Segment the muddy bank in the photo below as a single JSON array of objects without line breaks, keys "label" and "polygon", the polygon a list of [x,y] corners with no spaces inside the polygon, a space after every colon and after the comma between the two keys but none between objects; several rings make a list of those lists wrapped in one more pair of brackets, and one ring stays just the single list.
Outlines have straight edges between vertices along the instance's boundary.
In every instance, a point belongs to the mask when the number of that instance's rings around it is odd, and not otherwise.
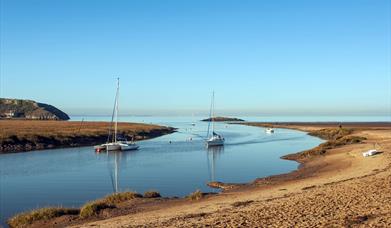
[{"label": "muddy bank", "polygon": [[[0,153],[12,153],[36,150],[71,147],[90,146],[106,142],[108,138],[109,123],[105,122],[82,122],[74,121],[70,122],[58,121],[43,121],[21,120],[0,120],[0,127],[2,130],[0,133]],[[148,139],[172,133],[176,130],[174,128],[162,126],[136,123],[119,123],[118,128],[118,133],[124,136],[128,139],[134,138],[136,140],[141,140]]]}]

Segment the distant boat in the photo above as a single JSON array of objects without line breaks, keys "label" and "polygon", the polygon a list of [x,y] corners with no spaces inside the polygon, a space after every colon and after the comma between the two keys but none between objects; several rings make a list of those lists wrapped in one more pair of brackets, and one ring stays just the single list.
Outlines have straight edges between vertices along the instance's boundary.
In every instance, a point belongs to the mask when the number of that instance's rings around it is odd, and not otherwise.
[{"label": "distant boat", "polygon": [[[216,146],[223,146],[225,140],[223,136],[215,132],[214,119],[214,91],[212,94],[211,108],[210,111],[210,121],[208,125],[208,130],[206,143],[207,147]],[[209,132],[210,124],[212,124],[212,134],[210,138],[209,136]]]},{"label": "distant boat", "polygon": [[139,148],[137,144],[133,142],[133,140],[129,142],[125,139],[119,139],[117,132],[118,130],[118,108],[119,88],[119,78],[117,78],[117,89],[115,98],[115,102],[114,109],[113,111],[111,125],[112,124],[114,119],[114,133],[110,143],[111,130],[111,126],[110,124],[110,128],[107,143],[99,145],[94,146],[95,151],[99,152],[103,150],[109,151],[128,150],[135,150]]},{"label": "distant boat", "polygon": [[268,128],[264,131],[269,134],[270,134],[274,133],[274,129],[272,128]]},{"label": "distant boat", "polygon": [[[190,124],[193,126],[195,126],[196,125],[194,121]],[[194,119],[194,112],[192,115],[192,119]]]}]

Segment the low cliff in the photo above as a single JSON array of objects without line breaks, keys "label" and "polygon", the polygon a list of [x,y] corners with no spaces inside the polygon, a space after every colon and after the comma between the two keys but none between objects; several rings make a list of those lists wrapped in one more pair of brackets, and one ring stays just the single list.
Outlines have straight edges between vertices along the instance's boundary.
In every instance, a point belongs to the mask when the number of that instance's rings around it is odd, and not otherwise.
[{"label": "low cliff", "polygon": [[65,113],[55,107],[51,105],[36,102],[31,100],[11,99],[4,98],[0,98],[0,118],[17,119],[24,119],[47,120],[69,120],[69,116]]}]

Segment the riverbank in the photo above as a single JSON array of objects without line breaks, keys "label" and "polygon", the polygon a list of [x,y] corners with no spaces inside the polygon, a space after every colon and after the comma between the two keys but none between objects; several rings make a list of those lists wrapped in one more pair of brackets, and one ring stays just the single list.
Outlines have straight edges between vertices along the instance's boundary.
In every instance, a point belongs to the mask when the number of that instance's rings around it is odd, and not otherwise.
[{"label": "riverbank", "polygon": [[[209,225],[214,226],[265,226],[333,226],[367,225],[389,226],[391,222],[391,192],[386,190],[391,188],[391,129],[389,123],[381,126],[366,124],[364,128],[360,125],[350,125],[348,134],[343,136],[366,138],[362,142],[339,146],[327,150],[323,153],[310,156],[300,160],[301,165],[299,169],[290,173],[258,179],[250,183],[232,187],[220,194],[209,196],[196,195],[199,200],[179,199],[151,199],[139,198],[120,203],[114,208],[103,209],[95,216],[88,218],[80,218],[76,215],[66,215],[47,221],[36,222],[32,226],[41,227],[73,225],[77,227],[101,226],[105,227],[142,226],[161,227],[170,226],[181,227]],[[286,127],[306,131],[319,131],[323,129],[339,129],[334,123],[320,126],[308,123],[301,125],[293,125],[287,123]],[[372,157],[364,158],[362,152],[373,148],[375,143],[382,153]],[[257,122],[250,125],[258,125]]]},{"label": "riverbank", "polygon": [[[105,122],[92,122],[70,121],[61,121],[15,120],[0,120],[0,153],[10,153],[37,150],[59,148],[71,147],[90,146],[106,142],[107,138],[109,123]],[[162,126],[136,123],[118,123],[118,132],[129,139],[133,137],[137,140],[149,139],[174,132],[174,128]]]}]

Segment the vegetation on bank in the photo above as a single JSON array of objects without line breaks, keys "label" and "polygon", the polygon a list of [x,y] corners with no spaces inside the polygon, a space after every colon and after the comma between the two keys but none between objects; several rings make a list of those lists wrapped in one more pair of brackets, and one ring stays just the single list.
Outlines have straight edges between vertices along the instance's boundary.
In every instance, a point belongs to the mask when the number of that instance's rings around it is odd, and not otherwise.
[{"label": "vegetation on bank", "polygon": [[354,131],[353,129],[345,128],[329,128],[327,129],[322,129],[309,132],[309,135],[315,136],[323,139],[328,140],[327,141],[312,149],[301,152],[295,154],[291,154],[283,156],[282,158],[292,160],[302,160],[313,156],[326,154],[325,153],[329,150],[340,146],[359,143],[366,139],[365,137],[351,135]]},{"label": "vegetation on bank", "polygon": [[[0,120],[0,145],[0,153],[25,151],[43,149],[63,147],[67,147],[88,146],[106,142],[110,123],[104,122],[92,122],[70,121],[44,121],[22,120]],[[174,132],[173,128],[155,125],[135,123],[118,123],[118,132],[129,139],[134,136],[136,140],[151,138]]]},{"label": "vegetation on bank", "polygon": [[25,227],[31,224],[36,221],[45,221],[58,217],[65,215],[78,215],[80,211],[79,209],[67,208],[40,208],[42,209],[38,209],[27,212],[21,213],[15,216],[8,220],[8,224],[11,228],[16,227]]},{"label": "vegetation on bank", "polygon": [[[136,192],[125,192],[115,193],[108,195],[103,198],[88,202],[79,208],[63,208],[59,207],[47,208],[43,208],[21,213],[14,216],[6,221],[11,228],[22,227],[27,227],[32,225],[37,222],[40,224],[44,224],[56,218],[63,216],[71,216],[71,220],[77,222],[77,220],[82,221],[93,217],[97,218],[102,215],[102,211],[118,208],[118,209],[126,207],[126,204],[122,204],[122,203],[138,199],[152,200],[161,197],[159,192],[150,190],[152,191],[145,191],[143,195]],[[185,197],[186,199],[193,200],[199,200],[205,197],[207,194],[198,190]]]},{"label": "vegetation on bank", "polygon": [[[10,227],[25,227],[35,222],[40,221],[48,221],[57,217],[65,215],[71,215],[80,217],[81,219],[85,219],[94,216],[98,216],[102,210],[106,209],[110,209],[117,208],[119,204],[128,201],[138,198],[143,198],[143,195],[135,192],[122,192],[120,193],[115,193],[108,195],[104,198],[93,201],[88,202],[79,209],[73,208],[56,208],[58,207],[50,208],[43,208],[22,213],[18,214],[11,218],[7,221]],[[152,191],[144,193],[144,198],[155,198],[160,197],[160,193],[155,191]]]},{"label": "vegetation on bank", "polygon": [[155,191],[146,191],[148,192],[144,192],[144,196],[142,197],[147,198],[160,198],[161,196],[159,192]]},{"label": "vegetation on bank", "polygon": [[196,190],[195,192],[189,194],[186,198],[190,199],[191,200],[198,200],[202,198],[203,198],[204,194],[204,192],[203,194],[200,190]]}]

